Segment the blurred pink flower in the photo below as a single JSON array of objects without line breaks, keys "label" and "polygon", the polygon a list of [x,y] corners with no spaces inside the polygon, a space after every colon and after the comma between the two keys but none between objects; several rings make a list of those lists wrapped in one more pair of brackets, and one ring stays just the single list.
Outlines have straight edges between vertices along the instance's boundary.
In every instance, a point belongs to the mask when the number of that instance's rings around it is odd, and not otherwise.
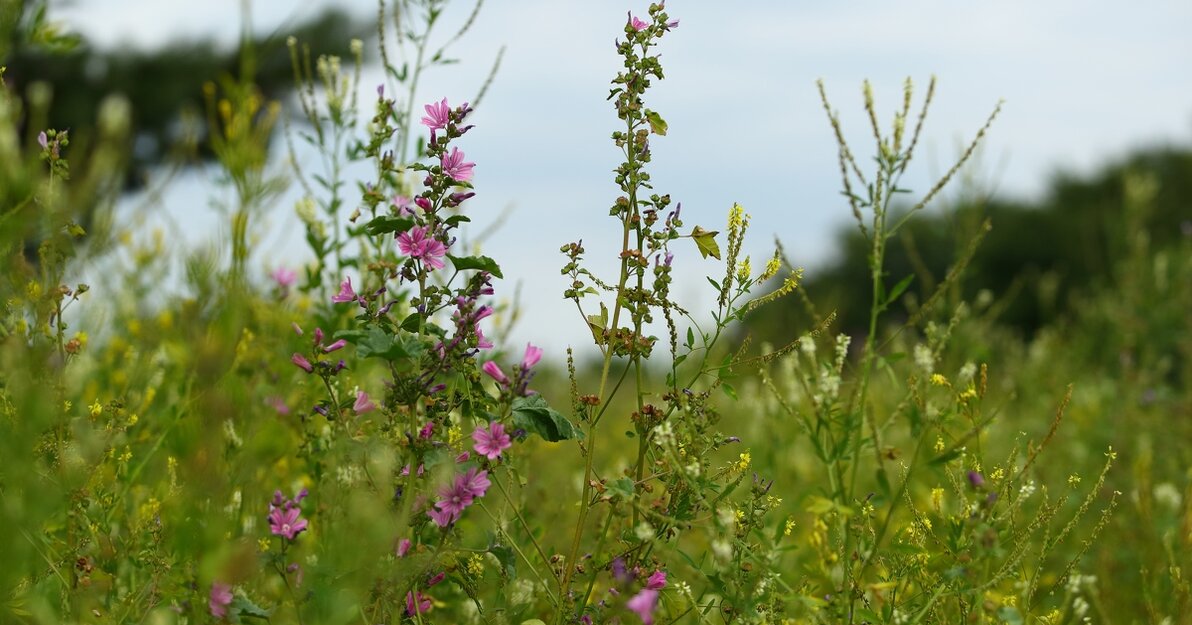
[{"label": "blurred pink flower", "polygon": [[420,592],[411,591],[407,593],[406,606],[406,612],[408,616],[414,616],[415,613],[422,614],[430,611],[432,607],[432,603],[430,598]]},{"label": "blurred pink flower", "polygon": [[475,443],[473,448],[477,454],[483,455],[491,460],[499,458],[503,450],[512,446],[511,438],[505,431],[504,424],[494,422],[485,427],[477,427],[472,434]]},{"label": "blurred pink flower", "polygon": [[667,585],[667,576],[664,570],[659,569],[649,576],[647,581],[646,588],[652,590],[661,590]]},{"label": "blurred pink flower", "polygon": [[635,16],[630,15],[630,25],[634,30],[639,32],[645,29],[649,26],[649,23],[644,21],[639,18]]},{"label": "blurred pink flower", "polygon": [[357,299],[357,295],[352,287],[350,277],[346,277],[340,286],[340,290],[336,295],[332,297],[332,302],[337,303],[343,303],[355,301]]},{"label": "blurred pink flower", "polygon": [[398,215],[404,217],[411,216],[414,214],[412,208],[412,201],[410,197],[398,195],[392,199],[392,205],[398,209]]},{"label": "blurred pink flower", "polygon": [[652,625],[653,621],[653,614],[657,606],[659,591],[647,588],[641,591],[626,603],[626,607],[639,615],[645,625]]},{"label": "blurred pink flower", "polygon": [[426,126],[431,130],[442,129],[446,128],[450,120],[450,109],[446,97],[439,102],[424,105],[424,109],[427,115],[421,118],[421,123]]},{"label": "blurred pink flower", "polygon": [[291,269],[283,266],[275,269],[271,274],[271,276],[281,289],[288,289],[296,281],[297,273]]},{"label": "blurred pink flower", "polygon": [[396,555],[398,558],[402,558],[406,556],[410,549],[412,545],[411,541],[407,538],[403,538],[399,540],[396,550]]},{"label": "blurred pink flower", "polygon": [[229,585],[218,582],[213,582],[210,591],[209,604],[209,608],[211,615],[218,619],[222,619],[226,617],[228,612],[228,606],[233,602],[233,594]]},{"label": "blurred pink flower", "polygon": [[451,153],[443,155],[441,161],[443,172],[456,181],[468,181],[472,179],[475,163],[469,162],[464,162],[464,153],[453,147]]},{"label": "blurred pink flower", "polygon": [[363,414],[376,409],[375,403],[371,401],[368,395],[365,391],[358,391],[356,399],[353,405],[353,410],[358,414]]},{"label": "blurred pink flower", "polygon": [[471,468],[464,474],[457,478],[457,485],[461,488],[466,491],[474,498],[483,497],[491,485],[491,481],[487,477],[487,471],[475,468]]}]

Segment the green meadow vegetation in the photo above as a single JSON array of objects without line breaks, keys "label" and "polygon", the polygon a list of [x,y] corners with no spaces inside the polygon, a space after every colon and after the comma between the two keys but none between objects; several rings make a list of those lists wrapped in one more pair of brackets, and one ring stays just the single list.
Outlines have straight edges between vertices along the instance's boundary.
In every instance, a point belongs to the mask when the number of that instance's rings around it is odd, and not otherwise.
[{"label": "green meadow vegetation", "polygon": [[[825,128],[837,137],[843,213],[854,218],[835,263],[807,273],[781,242],[767,259],[741,254],[752,223],[746,206],[726,206],[722,223],[693,223],[682,214],[679,190],[652,187],[650,145],[667,140],[666,112],[652,109],[649,90],[665,77],[659,52],[684,30],[662,3],[638,8],[611,29],[622,62],[608,92],[617,193],[599,206],[619,246],[590,250],[583,231],[560,243],[558,287],[533,294],[573,301],[573,355],[508,342],[512,285],[469,228],[471,209],[485,200],[467,155],[478,97],[418,93],[419,78],[450,58],[437,41],[465,36],[481,5],[464,24],[443,24],[443,0],[404,0],[380,7],[376,45],[386,84],[360,85],[365,42],[339,42],[342,55],[318,54],[302,36],[286,41],[294,81],[291,111],[261,88],[249,44],[237,68],[202,85],[201,149],[221,170],[216,203],[226,235],[187,255],[116,208],[129,183],[138,104],[117,94],[94,102],[90,123],[60,127],[53,111],[72,96],[27,74],[0,94],[0,623],[446,623],[1151,624],[1192,623],[1192,332],[1192,151],[1163,147],[1130,156],[1088,178],[1060,177],[1037,203],[951,192],[984,137],[1002,123],[995,101],[953,165],[928,189],[905,189],[934,99],[948,97],[946,84],[863,85],[864,108],[840,112],[831,103],[835,86],[820,84]],[[0,19],[0,67],[23,50],[60,51],[74,45],[43,13],[20,3]],[[254,247],[269,213],[296,210],[306,246],[303,265],[268,266]],[[713,309],[693,310],[671,292],[674,266],[697,255],[715,261]],[[324,156],[314,170],[274,156],[305,144]],[[287,185],[303,190],[297,206],[276,206]],[[872,131],[867,146],[845,143],[856,126]],[[615,272],[599,273],[587,259],[616,259]],[[105,285],[82,283],[100,271]]]}]

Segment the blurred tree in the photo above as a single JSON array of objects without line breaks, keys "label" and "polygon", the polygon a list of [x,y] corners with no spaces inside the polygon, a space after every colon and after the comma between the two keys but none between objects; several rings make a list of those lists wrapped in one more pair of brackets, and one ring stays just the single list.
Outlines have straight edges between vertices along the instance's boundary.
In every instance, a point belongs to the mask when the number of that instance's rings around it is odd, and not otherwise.
[{"label": "blurred tree", "polygon": [[5,75],[14,93],[25,95],[33,82],[48,83],[54,96],[47,111],[49,128],[70,129],[72,140],[85,140],[94,132],[95,111],[103,97],[121,92],[131,104],[133,123],[128,146],[131,156],[127,179],[129,189],[143,184],[149,168],[167,159],[172,153],[198,157],[197,163],[212,156],[205,139],[203,84],[226,75],[238,75],[244,53],[251,51],[254,61],[255,81],[265,98],[283,100],[295,84],[286,38],[292,35],[311,49],[312,57],[323,53],[348,58],[351,38],[367,38],[375,28],[336,10],[329,10],[311,20],[295,25],[284,25],[272,33],[244,38],[239,46],[226,50],[210,40],[178,41],[160,49],[143,51],[130,49],[104,50],[88,45],[85,39],[61,33],[46,17],[46,0],[0,0],[0,65],[9,67]]}]

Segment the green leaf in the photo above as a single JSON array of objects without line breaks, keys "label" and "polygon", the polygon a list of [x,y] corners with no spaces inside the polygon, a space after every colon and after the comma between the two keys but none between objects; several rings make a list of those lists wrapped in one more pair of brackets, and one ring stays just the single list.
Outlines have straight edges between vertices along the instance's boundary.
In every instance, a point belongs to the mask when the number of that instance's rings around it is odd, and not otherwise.
[{"label": "green leaf", "polygon": [[645,116],[653,132],[658,135],[663,136],[667,134],[668,125],[665,121],[657,112],[647,109],[645,112]]},{"label": "green leaf", "polygon": [[685,346],[689,348],[694,345],[694,335],[692,327],[688,327],[686,334],[686,341]]},{"label": "green leaf", "polygon": [[633,500],[635,493],[634,481],[627,477],[623,477],[608,485],[608,492],[618,498],[626,500]]},{"label": "green leaf", "polygon": [[472,221],[467,216],[463,215],[454,215],[445,219],[444,221],[447,225],[452,226],[456,226],[460,223]]},{"label": "green leaf", "polygon": [[913,280],[914,276],[912,273],[904,278],[895,285],[886,299],[882,306],[884,308],[898,299],[909,286]]},{"label": "green leaf", "polygon": [[374,357],[391,361],[406,360],[413,360],[422,354],[424,347],[420,341],[413,337],[399,337],[389,334],[377,326],[373,326],[364,331],[356,330],[348,330],[336,332],[334,338],[342,338],[356,345],[358,356],[365,358]]},{"label": "green leaf", "polygon": [[706,231],[697,225],[689,236],[694,240],[703,258],[707,258],[709,255],[718,260],[721,260],[720,249],[714,238],[718,231]]},{"label": "green leaf", "polygon": [[739,398],[737,392],[733,386],[727,383],[723,382],[720,385],[723,392],[729,397],[734,400],[738,400]]},{"label": "green leaf", "polygon": [[1024,622],[1023,617],[1016,607],[1010,606],[1002,606],[997,611],[997,616],[1001,621],[1010,625],[1022,625]]},{"label": "green leaf", "polygon": [[553,442],[571,439],[579,439],[583,437],[583,432],[576,428],[560,413],[549,406],[540,394],[516,399],[512,404],[513,424],[515,428],[524,428],[528,433],[536,434],[548,441]]},{"label": "green leaf", "polygon": [[514,552],[511,547],[503,545],[493,545],[488,548],[489,553],[496,557],[507,577],[511,580],[517,579],[516,560]]},{"label": "green leaf", "polygon": [[408,218],[396,217],[383,215],[374,218],[366,224],[365,228],[367,233],[374,236],[390,233],[403,232],[408,230],[415,225],[414,219]]},{"label": "green leaf", "polygon": [[241,617],[257,618],[267,620],[271,617],[272,610],[266,610],[257,605],[242,595],[237,594],[230,605],[230,609],[229,614],[235,614]]},{"label": "green leaf", "polygon": [[486,271],[499,278],[503,278],[499,265],[491,258],[484,256],[477,256],[459,257],[448,255],[448,257],[457,271],[472,269]]}]

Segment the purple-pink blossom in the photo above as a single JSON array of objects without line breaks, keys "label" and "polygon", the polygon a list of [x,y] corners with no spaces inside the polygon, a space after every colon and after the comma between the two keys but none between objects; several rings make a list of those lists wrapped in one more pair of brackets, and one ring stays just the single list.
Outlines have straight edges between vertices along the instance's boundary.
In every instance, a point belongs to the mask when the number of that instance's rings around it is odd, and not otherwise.
[{"label": "purple-pink blossom", "polygon": [[297,273],[287,267],[282,266],[275,269],[270,275],[280,288],[287,289],[296,281]]},{"label": "purple-pink blossom", "polygon": [[372,402],[368,395],[365,391],[358,391],[356,399],[353,405],[353,410],[358,414],[363,414],[376,409],[376,404]]},{"label": "purple-pink blossom", "polygon": [[407,593],[406,604],[406,612],[408,616],[413,616],[417,613],[422,614],[430,611],[432,607],[432,603],[430,598],[420,592],[411,591]]},{"label": "purple-pink blossom", "polygon": [[464,153],[457,148],[453,147],[450,154],[444,153],[441,159],[442,171],[454,180],[462,182],[471,180],[473,176],[473,169],[476,163],[468,162],[464,162]]},{"label": "purple-pink blossom", "polygon": [[308,373],[313,373],[313,365],[302,355],[298,353],[294,353],[291,358],[291,360],[294,364]]},{"label": "purple-pink blossom", "polygon": [[649,27],[649,23],[635,16],[630,15],[630,21],[629,23],[633,30],[639,32]]},{"label": "purple-pink blossom", "polygon": [[498,422],[494,422],[485,427],[477,427],[472,434],[474,442],[473,448],[477,454],[483,455],[492,461],[501,456],[502,451],[512,446],[511,437],[505,431],[504,425]]},{"label": "purple-pink blossom", "polygon": [[637,614],[642,620],[645,625],[652,625],[653,621],[653,614],[657,607],[659,592],[660,591],[648,588],[641,591],[633,597],[626,603],[626,607]]},{"label": "purple-pink blossom", "polygon": [[[506,375],[494,361],[487,361],[482,366],[482,371],[499,383],[503,385],[508,385],[509,381],[508,377]],[[479,329],[477,326],[477,330],[479,333]]]},{"label": "purple-pink blossom", "polygon": [[458,476],[448,485],[439,490],[439,499],[427,513],[430,518],[440,527],[444,527],[456,521],[461,517],[464,510],[473,503],[474,498],[483,496],[491,484],[487,477],[487,471],[479,470],[474,468]]},{"label": "purple-pink blossom", "polygon": [[413,258],[421,258],[425,265],[433,269],[439,269],[445,266],[442,258],[447,254],[447,247],[440,241],[428,233],[428,227],[413,227],[409,231],[397,234],[398,246],[402,253]]},{"label": "purple-pink blossom", "polygon": [[646,588],[652,590],[661,590],[667,585],[667,576],[665,570],[658,569],[651,574],[647,580]]},{"label": "purple-pink blossom", "polygon": [[401,558],[405,557],[411,548],[412,544],[409,538],[403,538],[398,541],[396,549],[396,557]]},{"label": "purple-pink blossom", "polygon": [[470,493],[473,498],[483,497],[491,485],[491,481],[487,477],[487,471],[475,468],[471,468],[464,474],[456,479],[463,489]]},{"label": "purple-pink blossom", "polygon": [[233,594],[230,585],[219,582],[213,582],[211,586],[209,600],[209,608],[211,615],[218,619],[222,619],[226,617],[228,613],[228,608],[233,600]]},{"label": "purple-pink blossom", "polygon": [[392,204],[394,208],[398,209],[398,215],[404,217],[414,216],[412,208],[412,199],[406,196],[398,195],[392,199]]},{"label": "purple-pink blossom", "polygon": [[350,277],[346,277],[340,286],[340,291],[332,297],[332,302],[337,303],[343,303],[355,301],[357,299],[357,295],[353,289],[352,286]]},{"label": "purple-pink blossom", "polygon": [[521,363],[522,369],[524,371],[530,369],[539,362],[543,353],[542,349],[527,342],[526,350]]},{"label": "purple-pink blossom", "polygon": [[450,109],[446,97],[439,102],[424,105],[424,109],[427,115],[421,118],[421,123],[426,126],[431,130],[442,129],[446,128],[450,120]]},{"label": "purple-pink blossom", "polygon": [[296,536],[307,529],[308,525],[307,520],[301,518],[300,502],[307,496],[308,491],[304,489],[292,500],[285,499],[280,491],[276,491],[270,505],[270,511],[268,518],[272,534],[282,536],[289,540],[294,540]]}]

